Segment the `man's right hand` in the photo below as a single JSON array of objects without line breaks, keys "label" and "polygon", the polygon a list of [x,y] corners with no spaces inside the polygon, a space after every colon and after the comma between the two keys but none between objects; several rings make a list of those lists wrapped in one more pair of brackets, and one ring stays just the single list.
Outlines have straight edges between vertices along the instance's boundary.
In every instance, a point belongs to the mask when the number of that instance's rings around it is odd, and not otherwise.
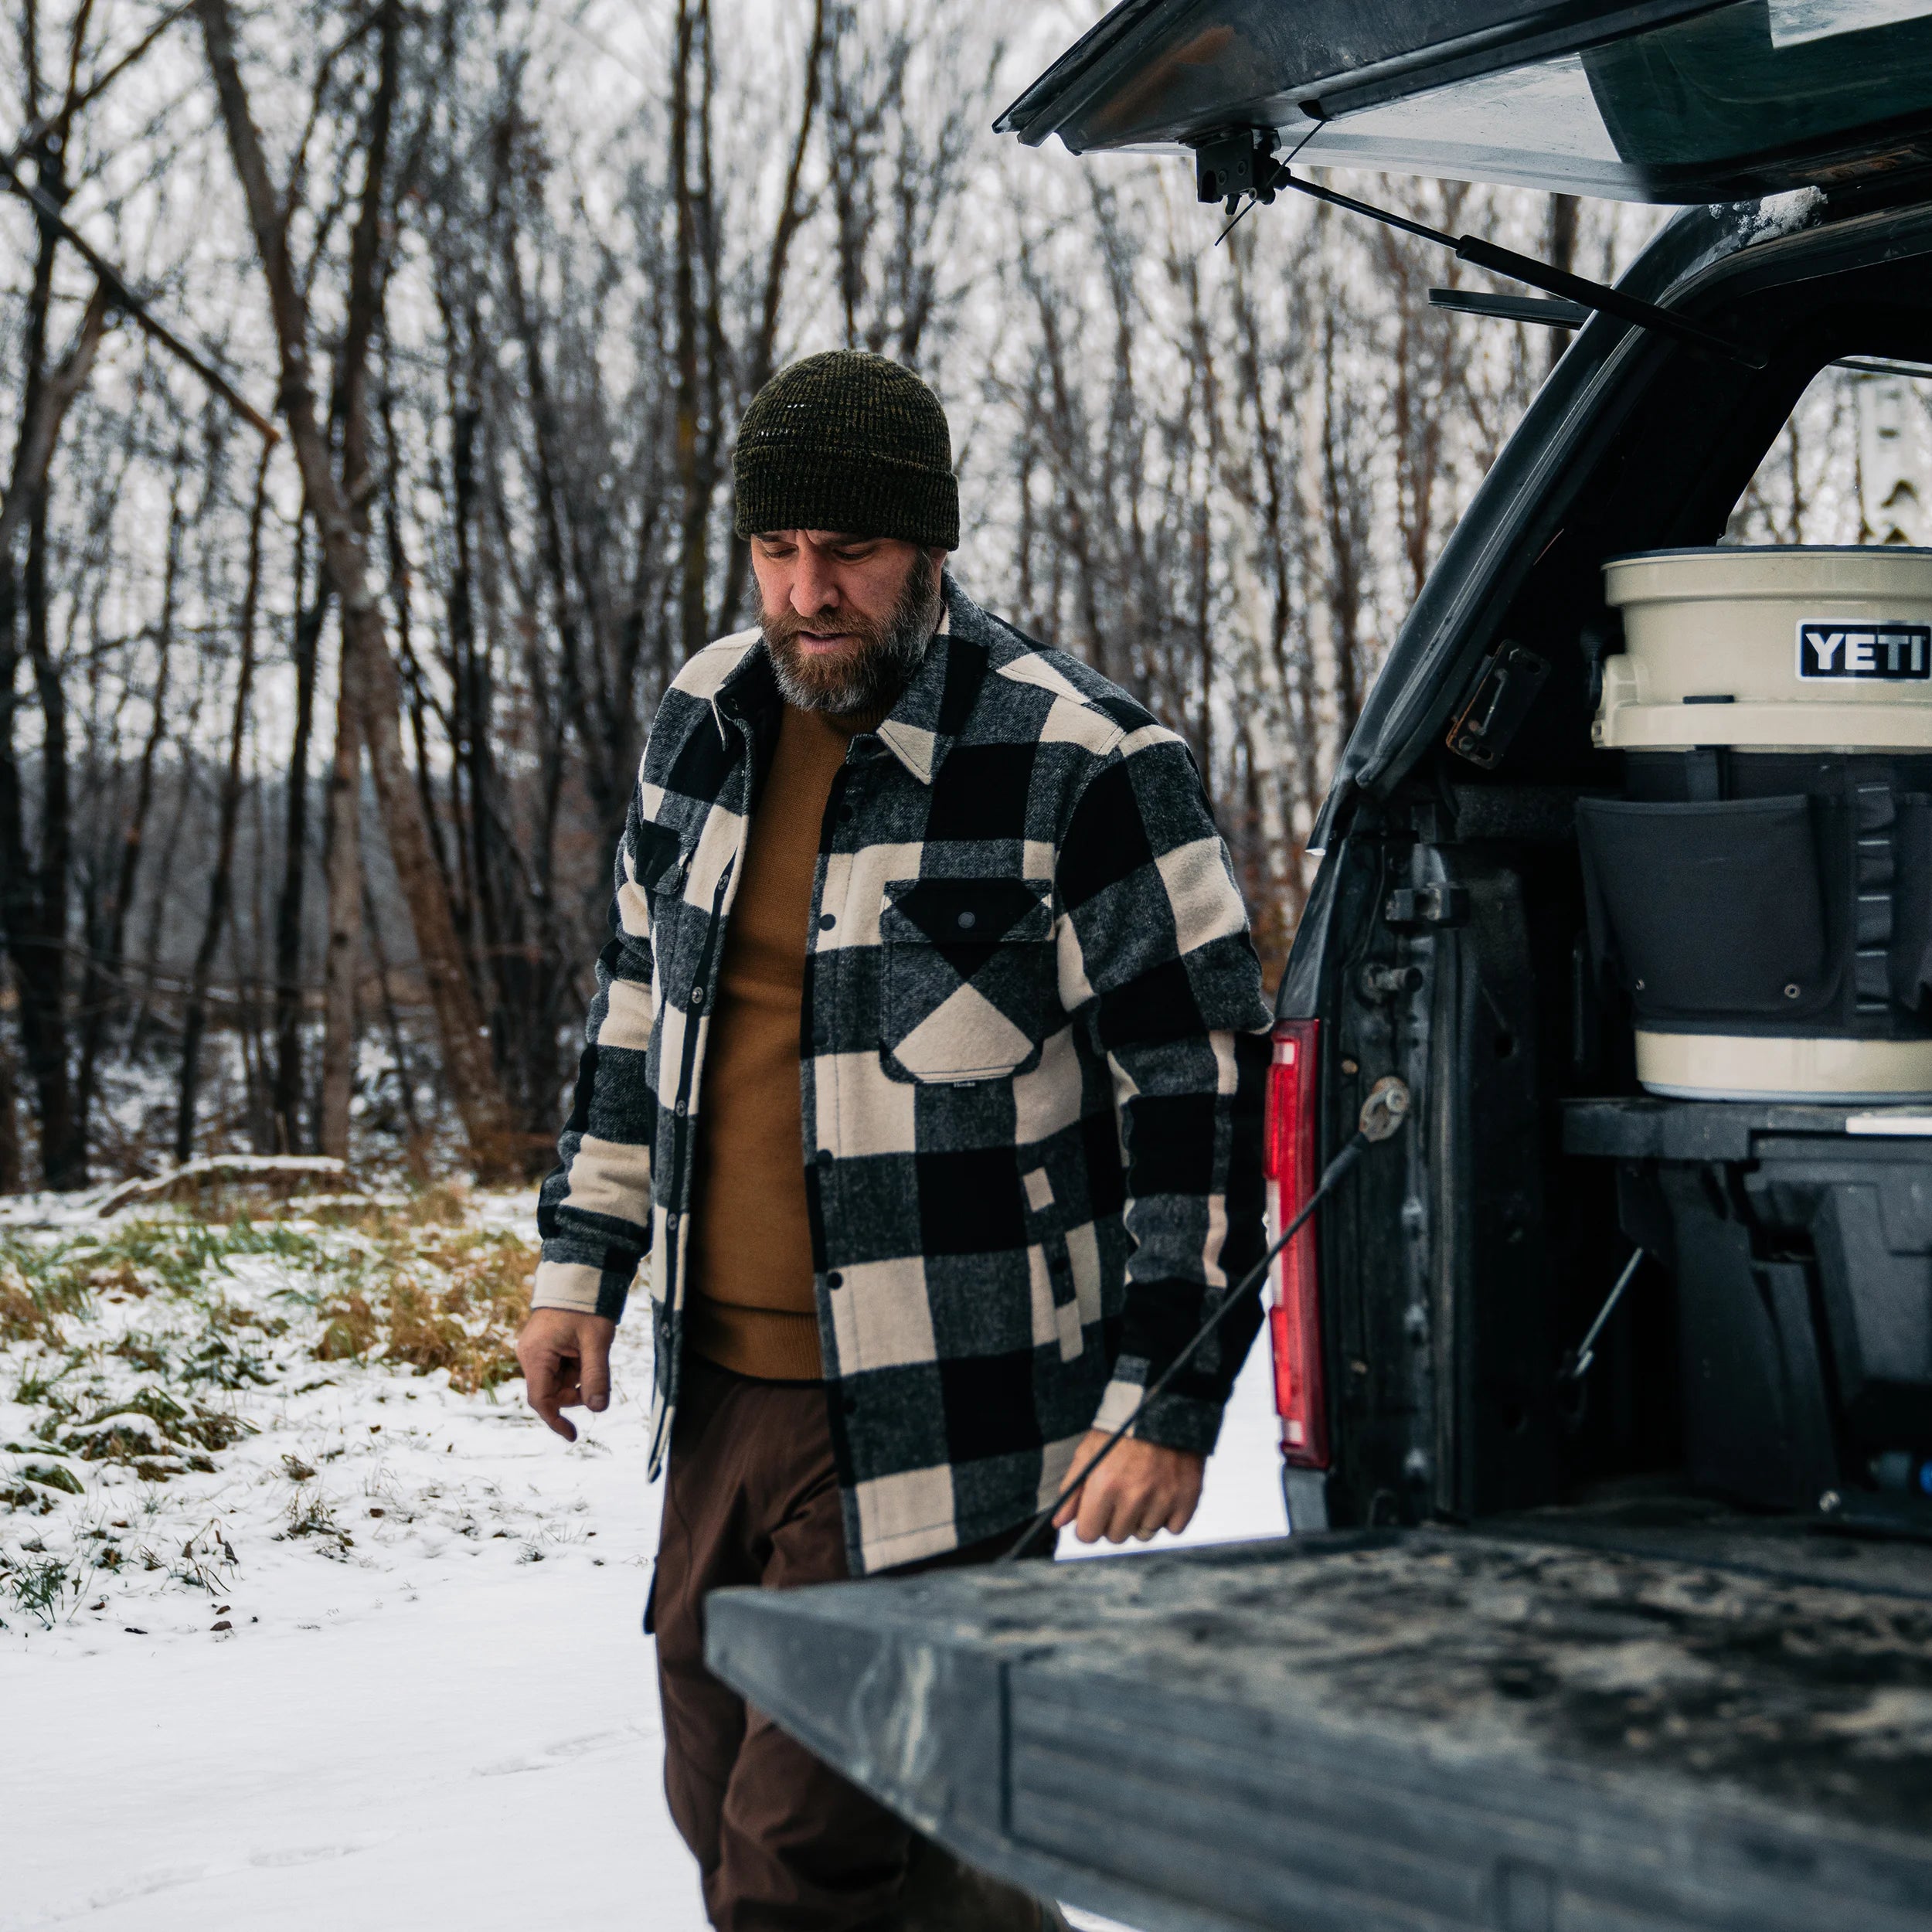
[{"label": "man's right hand", "polygon": [[550,1429],[572,1442],[577,1439],[576,1427],[560,1413],[565,1408],[582,1406],[597,1413],[607,1408],[610,1393],[609,1355],[617,1324],[605,1317],[556,1308],[533,1309],[518,1337],[517,1355],[526,1376],[527,1401]]}]

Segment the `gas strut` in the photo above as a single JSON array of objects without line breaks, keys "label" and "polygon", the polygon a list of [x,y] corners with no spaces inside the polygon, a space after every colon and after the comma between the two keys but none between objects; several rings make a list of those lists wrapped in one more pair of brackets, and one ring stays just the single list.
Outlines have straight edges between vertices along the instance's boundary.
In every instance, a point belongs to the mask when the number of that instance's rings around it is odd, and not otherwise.
[{"label": "gas strut", "polygon": [[1766,355],[1700,327],[1668,309],[1471,235],[1456,236],[1292,175],[1287,162],[1274,158],[1271,133],[1248,131],[1220,138],[1196,148],[1197,192],[1202,202],[1226,201],[1230,226],[1253,206],[1270,204],[1284,188],[1356,213],[1450,250],[1461,260],[1578,304],[1675,338],[1703,353],[1719,355],[1757,370],[1767,366]]},{"label": "gas strut", "polygon": [[1325,1170],[1316,1188],[1294,1219],[1230,1292],[1157,1380],[1145,1389],[1130,1414],[1109,1434],[1107,1441],[1070,1480],[1049,1504],[1034,1517],[1015,1543],[995,1560],[1004,1563],[1027,1555],[1063,1505],[1080,1491],[1087,1480],[1131,1431],[1143,1411],[1170,1386],[1226,1319],[1265,1278],[1269,1266],[1302,1229],[1331,1192],[1353,1168],[1369,1145],[1391,1138],[1406,1119],[1411,1104],[1408,1087],[1399,1079],[1389,1077],[1378,1080],[1361,1108],[1356,1131]]}]

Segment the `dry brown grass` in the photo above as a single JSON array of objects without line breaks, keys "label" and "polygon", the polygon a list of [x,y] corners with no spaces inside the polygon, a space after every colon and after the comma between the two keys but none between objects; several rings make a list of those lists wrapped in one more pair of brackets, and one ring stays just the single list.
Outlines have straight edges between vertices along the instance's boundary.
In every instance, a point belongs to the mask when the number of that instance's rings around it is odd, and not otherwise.
[{"label": "dry brown grass", "polygon": [[15,1270],[0,1271],[0,1342],[59,1340],[58,1328],[51,1315],[43,1310]]},{"label": "dry brown grass", "polygon": [[459,1226],[467,1219],[471,1206],[468,1189],[444,1181],[425,1187],[413,1196],[407,1207],[401,1210],[400,1218],[408,1226],[420,1227]]},{"label": "dry brown grass", "polygon": [[312,1200],[296,1199],[285,1204],[287,1213],[329,1227],[358,1230],[386,1240],[412,1229],[461,1226],[471,1211],[470,1190],[462,1185],[440,1181],[404,1195],[372,1196],[362,1200],[342,1193]]},{"label": "dry brown grass", "polygon": [[318,1360],[326,1362],[361,1359],[367,1355],[381,1338],[381,1324],[367,1297],[358,1291],[352,1291],[325,1304],[321,1310],[324,1326],[314,1352]]},{"label": "dry brown grass", "polygon": [[537,1253],[515,1235],[491,1230],[452,1229],[440,1218],[426,1222],[399,1211],[377,1234],[376,1250],[359,1286],[328,1301],[321,1310],[324,1327],[315,1353],[320,1360],[366,1359],[378,1351],[386,1364],[410,1366],[419,1375],[447,1370],[451,1387],[466,1393],[487,1389],[520,1373],[514,1353],[515,1335],[528,1312]]}]

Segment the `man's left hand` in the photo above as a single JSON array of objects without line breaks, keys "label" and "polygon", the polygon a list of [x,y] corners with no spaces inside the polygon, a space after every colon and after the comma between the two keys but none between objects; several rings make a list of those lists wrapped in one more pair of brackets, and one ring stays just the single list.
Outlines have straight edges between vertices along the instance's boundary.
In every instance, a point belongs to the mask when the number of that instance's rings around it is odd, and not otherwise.
[{"label": "man's left hand", "polygon": [[[1185,1528],[1198,1505],[1202,1485],[1205,1458],[1200,1455],[1131,1438],[1125,1439],[1054,1515],[1056,1529],[1073,1522],[1078,1539],[1089,1544],[1104,1538],[1117,1544],[1130,1538],[1145,1542],[1162,1528],[1177,1533]],[[1076,1473],[1102,1450],[1109,1437],[1097,1430],[1083,1437],[1069,1472]]]}]

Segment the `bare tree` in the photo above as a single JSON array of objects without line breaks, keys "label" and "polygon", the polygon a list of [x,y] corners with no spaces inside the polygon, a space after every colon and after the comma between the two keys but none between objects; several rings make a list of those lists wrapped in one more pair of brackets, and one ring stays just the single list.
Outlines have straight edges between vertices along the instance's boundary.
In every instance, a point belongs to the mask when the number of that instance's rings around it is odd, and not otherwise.
[{"label": "bare tree", "polygon": [[192,970],[184,1016],[175,1155],[178,1162],[185,1162],[193,1155],[197,1103],[209,988],[216,955],[233,906],[235,845],[244,787],[243,758],[253,692],[257,627],[263,570],[263,526],[267,509],[270,447],[264,447],[258,467],[250,519],[245,587],[238,628],[237,666],[226,762],[219,797],[215,854],[206,912]]},{"label": "bare tree", "polygon": [[[474,1158],[492,1172],[514,1164],[509,1117],[490,1055],[420,803],[402,756],[400,689],[376,593],[369,583],[363,529],[349,495],[364,476],[359,467],[338,480],[318,416],[311,381],[308,308],[291,262],[286,205],[274,188],[241,77],[232,22],[225,0],[197,0],[206,49],[267,284],[281,359],[281,404],[342,614],[345,682],[361,716],[377,794],[438,1022],[445,1070]],[[399,0],[383,0],[381,36],[385,80],[379,83],[377,107],[363,198],[369,240],[358,243],[358,261],[369,263],[351,298],[350,335],[366,344],[375,326],[373,248],[383,215],[383,170],[401,17]],[[360,359],[345,356],[355,423],[367,372]]]}]

